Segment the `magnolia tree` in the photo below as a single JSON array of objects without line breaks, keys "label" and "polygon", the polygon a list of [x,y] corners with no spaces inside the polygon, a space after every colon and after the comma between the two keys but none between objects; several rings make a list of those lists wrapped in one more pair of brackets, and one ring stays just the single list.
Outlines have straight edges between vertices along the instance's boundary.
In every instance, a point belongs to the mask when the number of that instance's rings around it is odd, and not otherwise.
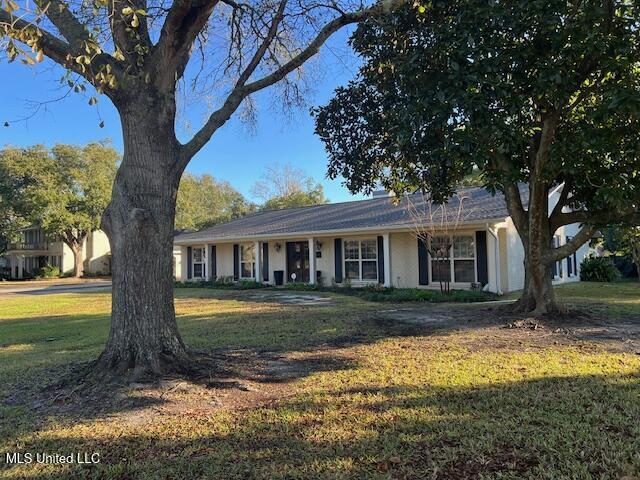
[{"label": "magnolia tree", "polygon": [[[402,0],[385,0],[369,6],[357,0],[310,2],[279,0],[258,0],[246,3],[233,0],[37,0],[31,1],[1,0],[0,30],[9,59],[19,58],[28,65],[47,57],[66,69],[72,86],[78,77],[109,98],[120,114],[125,151],[113,187],[112,199],[101,222],[110,240],[113,257],[113,297],[111,327],[107,345],[98,362],[101,368],[119,371],[132,369],[133,375],[191,370],[193,361],[177,330],[173,301],[172,250],[176,194],[182,173],[193,157],[229,119],[243,103],[251,105],[251,95],[275,84],[280,84],[280,97],[294,103],[300,93],[296,83],[304,63],[316,54],[330,35],[346,25],[386,13]],[[219,102],[190,140],[178,142],[175,129],[178,94],[191,91]]]},{"label": "magnolia tree", "polygon": [[[351,191],[370,191],[378,182],[399,194],[424,188],[436,201],[446,201],[470,172],[476,171],[487,190],[502,192],[525,251],[525,288],[516,308],[537,314],[558,310],[549,272],[554,262],[564,259],[591,238],[597,226],[615,220],[634,222],[640,209],[640,21],[637,1],[568,0],[532,1],[440,0],[403,6],[393,14],[358,26],[351,43],[364,60],[356,79],[335,92],[335,97],[317,112],[317,131],[330,154],[329,176],[344,176]],[[551,241],[558,228],[575,223],[583,225],[573,238],[564,245],[554,248]],[[549,192],[563,184],[557,205],[549,208]]]}]

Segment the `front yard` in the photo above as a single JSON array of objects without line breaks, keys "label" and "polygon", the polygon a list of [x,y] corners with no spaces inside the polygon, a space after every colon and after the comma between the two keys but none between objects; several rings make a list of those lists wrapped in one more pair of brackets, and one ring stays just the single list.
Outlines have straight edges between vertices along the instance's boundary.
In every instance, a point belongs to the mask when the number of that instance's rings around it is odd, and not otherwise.
[{"label": "front yard", "polygon": [[208,289],[178,289],[176,305],[182,334],[189,345],[214,357],[219,368],[194,383],[172,378],[152,385],[73,384],[72,378],[80,365],[98,355],[107,336],[110,295],[103,292],[0,298],[0,452],[101,453],[99,465],[7,465],[0,458],[0,478],[224,479],[319,478],[555,479],[618,478],[640,476],[640,285],[636,283],[578,284],[557,288],[561,298],[581,314],[540,322],[518,321],[496,305],[377,303],[338,294],[217,291]]}]

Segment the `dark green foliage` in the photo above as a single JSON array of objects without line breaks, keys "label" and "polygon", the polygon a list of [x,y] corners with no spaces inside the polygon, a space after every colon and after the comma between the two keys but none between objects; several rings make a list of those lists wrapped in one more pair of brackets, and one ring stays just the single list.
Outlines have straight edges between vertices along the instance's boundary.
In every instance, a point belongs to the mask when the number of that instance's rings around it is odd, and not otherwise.
[{"label": "dark green foliage", "polygon": [[[393,288],[384,287],[380,284],[355,288],[348,286],[341,287],[335,286],[324,287],[307,283],[289,283],[282,287],[277,287],[278,290],[293,291],[327,292],[348,295],[375,302],[428,302],[432,303],[453,302],[459,302],[464,303],[489,301],[499,299],[496,294],[481,291],[459,290],[452,290],[448,293],[443,293],[438,290]],[[253,281],[244,281],[234,282],[225,278],[214,282],[209,281],[187,282],[176,282],[176,287],[189,288],[207,288],[237,290],[257,289],[266,288],[274,289],[274,287]]]},{"label": "dark green foliage", "polygon": [[174,286],[182,288],[211,288],[218,289],[241,290],[246,290],[268,288],[269,286],[260,282],[257,282],[253,280],[248,280],[234,281],[226,277],[222,277],[213,281],[194,281],[176,282]]},{"label": "dark green foliage", "polygon": [[434,303],[451,302],[462,303],[481,302],[495,300],[499,297],[495,294],[481,291],[461,290],[451,290],[447,293],[444,293],[439,290],[392,288],[387,288],[375,286],[370,287],[341,289],[335,291],[349,295],[356,296],[365,300],[379,302],[425,302]]},{"label": "dark green foliage", "polygon": [[356,79],[337,91],[329,104],[316,110],[317,130],[330,156],[329,175],[333,178],[343,175],[350,190],[370,192],[378,182],[399,193],[423,187],[438,199],[447,199],[476,166],[476,179],[492,190],[502,190],[505,181],[531,181],[531,156],[540,141],[543,117],[557,116],[557,127],[549,159],[538,173],[550,185],[570,180],[574,206],[587,206],[593,212],[628,209],[630,198],[640,198],[640,135],[640,105],[638,63],[638,7],[636,2],[509,1],[459,0],[408,5],[396,14],[360,25],[352,38],[353,49],[365,60]]},{"label": "dark green foliage", "polygon": [[620,272],[609,258],[603,257],[595,257],[591,256],[584,259],[581,264],[580,278],[582,281],[605,282],[612,282],[617,280],[621,277]]}]

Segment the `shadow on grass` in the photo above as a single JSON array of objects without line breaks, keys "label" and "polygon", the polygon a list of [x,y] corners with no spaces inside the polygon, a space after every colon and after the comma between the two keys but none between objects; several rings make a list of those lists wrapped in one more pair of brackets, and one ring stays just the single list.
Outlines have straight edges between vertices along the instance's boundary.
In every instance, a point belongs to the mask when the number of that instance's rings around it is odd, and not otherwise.
[{"label": "shadow on grass", "polygon": [[640,417],[640,377],[636,375],[555,377],[474,387],[386,386],[354,387],[299,395],[272,407],[209,418],[174,418],[173,423],[159,422],[139,430],[125,428],[105,429],[83,435],[74,430],[55,434],[46,432],[21,444],[20,451],[98,451],[102,462],[95,467],[64,466],[47,473],[34,470],[31,478],[134,478],[138,479],[183,478],[265,479],[288,478],[412,478],[457,479],[497,478],[506,479],[535,478],[618,478],[640,472],[640,427],[636,419]]}]

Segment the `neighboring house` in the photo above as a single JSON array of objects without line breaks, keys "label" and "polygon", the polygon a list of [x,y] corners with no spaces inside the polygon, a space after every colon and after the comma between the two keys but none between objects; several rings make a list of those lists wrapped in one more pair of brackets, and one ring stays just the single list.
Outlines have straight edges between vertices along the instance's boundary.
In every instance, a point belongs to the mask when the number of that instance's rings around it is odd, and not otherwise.
[{"label": "neighboring house", "polygon": [[[33,277],[40,269],[48,264],[59,267],[62,273],[72,273],[74,268],[74,255],[70,248],[60,240],[48,238],[38,226],[32,226],[21,231],[21,241],[9,245],[6,254],[9,264],[11,278],[20,279]],[[110,274],[110,248],[108,238],[104,232],[98,230],[89,234],[84,243],[83,254],[84,272],[92,274]]]},{"label": "neighboring house", "polygon": [[[197,232],[176,235],[174,242],[174,265],[176,279],[188,281],[226,277],[236,280],[249,279],[276,285],[281,274],[286,282],[302,282],[358,286],[374,284],[404,288],[439,288],[439,275],[450,278],[452,288],[472,288],[472,284],[482,284],[482,288],[495,292],[507,292],[524,288],[523,248],[501,195],[492,196],[482,188],[470,188],[459,193],[464,199],[464,218],[453,233],[454,243],[446,269],[433,268],[435,260],[430,259],[426,248],[416,236],[416,221],[407,208],[408,198],[403,198],[397,205],[387,196],[366,200],[260,212]],[[556,283],[578,281],[581,261],[587,251],[586,243],[572,256],[556,263],[553,274]],[[572,225],[559,228],[553,241],[557,245],[563,244],[578,232],[579,225]],[[550,209],[557,203],[560,187],[549,194]],[[423,199],[420,195],[408,196],[416,205]],[[526,206],[527,190],[523,188],[520,193]],[[456,206],[452,203],[448,211],[456,211]]]}]

